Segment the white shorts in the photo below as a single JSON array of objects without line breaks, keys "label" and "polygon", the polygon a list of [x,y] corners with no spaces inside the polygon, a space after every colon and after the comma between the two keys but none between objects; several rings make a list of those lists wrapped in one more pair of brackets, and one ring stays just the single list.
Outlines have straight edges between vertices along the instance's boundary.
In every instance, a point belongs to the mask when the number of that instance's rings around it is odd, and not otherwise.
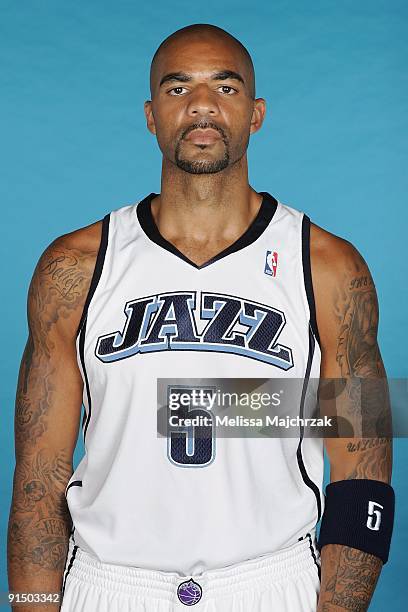
[{"label": "white shorts", "polygon": [[314,531],[293,545],[277,552],[219,569],[206,571],[198,575],[183,577],[176,573],[141,569],[136,567],[106,564],[82,550],[70,539],[63,584],[62,612],[185,612],[191,605],[198,612],[316,612],[320,586],[320,555],[316,548]]}]

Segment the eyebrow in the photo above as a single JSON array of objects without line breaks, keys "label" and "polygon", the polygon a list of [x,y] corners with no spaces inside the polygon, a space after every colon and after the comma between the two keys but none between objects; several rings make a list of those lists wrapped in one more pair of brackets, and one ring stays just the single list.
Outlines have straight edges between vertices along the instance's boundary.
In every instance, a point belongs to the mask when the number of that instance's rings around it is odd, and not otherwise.
[{"label": "eyebrow", "polygon": [[[193,80],[192,76],[186,73],[182,72],[177,72],[173,73],[169,73],[161,78],[159,87],[166,83],[173,82],[188,82]],[[225,70],[220,72],[216,73],[211,76],[211,80],[221,80],[234,79],[244,84],[245,84],[243,77],[237,72],[228,70]]]}]

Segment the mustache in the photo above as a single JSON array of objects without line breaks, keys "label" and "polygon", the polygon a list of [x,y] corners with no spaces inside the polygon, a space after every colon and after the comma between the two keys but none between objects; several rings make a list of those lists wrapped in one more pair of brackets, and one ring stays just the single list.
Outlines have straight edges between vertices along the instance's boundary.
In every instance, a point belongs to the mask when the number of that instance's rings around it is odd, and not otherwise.
[{"label": "mustache", "polygon": [[190,132],[196,129],[213,129],[219,132],[224,142],[228,140],[225,131],[219,126],[215,123],[207,120],[202,120],[198,122],[193,124],[192,124],[185,129],[181,135],[180,140],[184,139]]}]

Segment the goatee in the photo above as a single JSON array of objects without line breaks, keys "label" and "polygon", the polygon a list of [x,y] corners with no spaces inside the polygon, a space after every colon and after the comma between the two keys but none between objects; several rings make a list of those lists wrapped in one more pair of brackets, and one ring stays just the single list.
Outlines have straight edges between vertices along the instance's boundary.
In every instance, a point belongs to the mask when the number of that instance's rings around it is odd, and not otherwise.
[{"label": "goatee", "polygon": [[[210,174],[219,172],[228,167],[230,159],[228,141],[224,130],[215,124],[206,120],[203,120],[188,127],[182,134],[176,145],[175,154],[175,160],[177,167],[191,174]],[[210,128],[218,131],[221,135],[224,146],[224,154],[222,158],[214,160],[189,160],[183,158],[180,150],[183,139],[192,131],[199,128],[203,129]],[[205,149],[207,145],[203,145],[199,148]]]}]

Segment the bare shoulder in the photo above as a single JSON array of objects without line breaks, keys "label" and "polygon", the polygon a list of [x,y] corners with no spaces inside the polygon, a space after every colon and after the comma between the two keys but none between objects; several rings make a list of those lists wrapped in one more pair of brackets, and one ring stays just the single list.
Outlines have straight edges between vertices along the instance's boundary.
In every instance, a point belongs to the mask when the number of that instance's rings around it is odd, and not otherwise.
[{"label": "bare shoulder", "polygon": [[317,291],[327,289],[328,287],[343,286],[345,282],[350,284],[350,289],[357,288],[359,284],[366,282],[369,275],[371,280],[371,277],[367,263],[356,247],[350,242],[328,231],[311,222],[310,239],[310,253],[314,290]]},{"label": "bare shoulder", "polygon": [[[312,279],[316,310],[316,317],[321,343],[326,361],[326,372],[328,376],[339,376],[356,369],[349,364],[353,361],[352,355],[356,346],[364,345],[377,352],[376,341],[379,313],[376,289],[368,265],[356,247],[348,241],[333,234],[314,224],[311,224],[310,241],[310,254]],[[370,363],[379,363],[377,356],[370,359]],[[343,355],[346,349],[347,358]],[[329,359],[330,354],[333,358]]]},{"label": "bare shoulder", "polygon": [[29,322],[35,323],[41,327],[42,332],[51,332],[55,330],[72,338],[78,327],[93,273],[95,268],[96,259],[101,239],[102,225],[101,220],[94,223],[56,238],[48,245],[39,258],[32,277],[28,294],[28,308]]}]

